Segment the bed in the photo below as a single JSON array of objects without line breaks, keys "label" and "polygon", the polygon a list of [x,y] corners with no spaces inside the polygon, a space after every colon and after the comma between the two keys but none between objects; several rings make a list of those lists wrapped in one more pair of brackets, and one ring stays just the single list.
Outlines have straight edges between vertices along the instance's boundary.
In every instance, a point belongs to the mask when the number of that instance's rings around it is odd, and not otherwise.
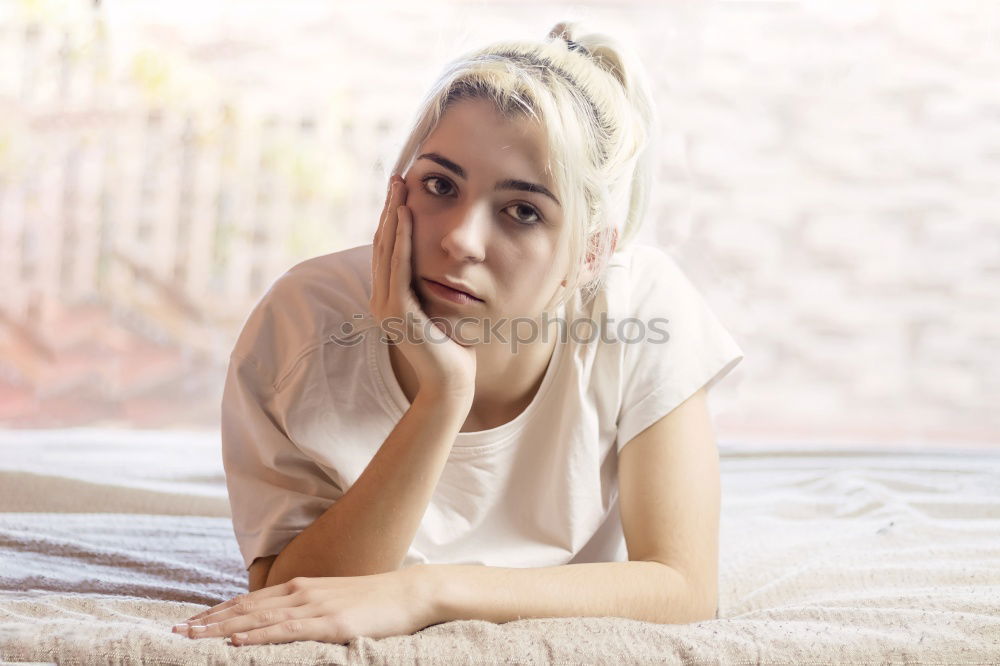
[{"label": "bed", "polygon": [[1000,664],[1000,448],[891,449],[721,441],[722,490],[720,619],[685,625],[660,625],[619,618],[554,618],[521,620],[500,625],[479,621],[458,621],[434,625],[412,635],[377,640],[361,637],[344,646],[308,641],[278,645],[234,647],[224,638],[193,640],[171,633],[172,624],[245,591],[247,580],[231,528],[217,435],[201,433],[74,429],[0,432],[0,659],[16,662],[99,663],[452,664],[460,663],[921,664]]}]

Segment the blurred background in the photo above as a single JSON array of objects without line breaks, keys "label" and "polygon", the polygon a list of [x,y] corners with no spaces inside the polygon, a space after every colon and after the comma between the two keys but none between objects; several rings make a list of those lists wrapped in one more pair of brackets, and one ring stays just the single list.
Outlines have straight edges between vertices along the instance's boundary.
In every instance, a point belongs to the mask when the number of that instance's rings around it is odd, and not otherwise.
[{"label": "blurred background", "polygon": [[391,165],[420,99],[446,61],[464,51],[500,38],[543,37],[557,21],[579,19],[632,42],[649,71],[663,120],[658,173],[649,216],[638,241],[660,245],[674,256],[745,351],[745,361],[712,392],[719,439],[968,446],[1000,446],[1000,32],[1000,2],[591,1],[256,2],[252,1],[0,0],[0,429],[87,428],[217,431],[227,357],[249,311],[278,275],[305,258],[371,242]]}]

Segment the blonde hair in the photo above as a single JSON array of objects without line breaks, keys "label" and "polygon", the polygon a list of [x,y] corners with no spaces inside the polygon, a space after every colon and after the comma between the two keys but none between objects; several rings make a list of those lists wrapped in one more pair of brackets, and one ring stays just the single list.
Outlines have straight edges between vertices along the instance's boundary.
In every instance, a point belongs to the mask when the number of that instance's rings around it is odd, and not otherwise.
[{"label": "blonde hair", "polygon": [[416,119],[392,171],[400,175],[411,166],[419,149],[451,104],[464,99],[483,99],[491,101],[499,113],[511,119],[530,118],[546,129],[550,159],[546,168],[552,177],[568,229],[570,265],[565,290],[556,304],[565,302],[578,290],[586,303],[602,285],[607,265],[614,251],[626,247],[642,224],[647,210],[657,118],[645,72],[634,53],[606,34],[582,31],[578,22],[559,22],[543,41],[498,42],[462,55],[448,64],[419,107]]}]

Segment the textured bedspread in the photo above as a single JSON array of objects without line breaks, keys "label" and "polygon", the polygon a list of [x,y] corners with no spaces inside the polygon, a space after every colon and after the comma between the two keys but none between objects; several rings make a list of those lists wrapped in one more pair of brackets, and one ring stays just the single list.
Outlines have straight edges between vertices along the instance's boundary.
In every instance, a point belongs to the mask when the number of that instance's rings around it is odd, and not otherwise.
[{"label": "textured bedspread", "polygon": [[70,663],[398,663],[457,664],[461,663],[932,664],[1000,664],[1000,450],[917,452],[721,443],[723,484],[720,619],[687,625],[659,625],[617,618],[526,619],[501,625],[478,621],[445,622],[408,636],[376,640],[361,637],[345,646],[308,641],[281,645],[233,647],[224,638],[192,640],[171,633],[170,626],[199,610],[246,591],[246,578],[231,529],[217,439],[203,434],[70,431],[0,432],[0,660]]}]

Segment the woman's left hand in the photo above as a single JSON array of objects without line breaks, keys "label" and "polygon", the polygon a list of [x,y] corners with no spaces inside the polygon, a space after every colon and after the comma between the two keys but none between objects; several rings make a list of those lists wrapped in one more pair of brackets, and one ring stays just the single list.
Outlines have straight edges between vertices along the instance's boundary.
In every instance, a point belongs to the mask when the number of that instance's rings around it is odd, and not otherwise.
[{"label": "woman's left hand", "polygon": [[[188,631],[177,625],[173,630],[193,638],[231,637],[234,645],[265,644],[309,640],[344,644],[359,636],[375,638],[410,634],[439,622],[425,568],[418,565],[392,572],[356,577],[300,577],[238,596],[187,619]],[[194,630],[198,626],[204,626],[204,630]]]}]

